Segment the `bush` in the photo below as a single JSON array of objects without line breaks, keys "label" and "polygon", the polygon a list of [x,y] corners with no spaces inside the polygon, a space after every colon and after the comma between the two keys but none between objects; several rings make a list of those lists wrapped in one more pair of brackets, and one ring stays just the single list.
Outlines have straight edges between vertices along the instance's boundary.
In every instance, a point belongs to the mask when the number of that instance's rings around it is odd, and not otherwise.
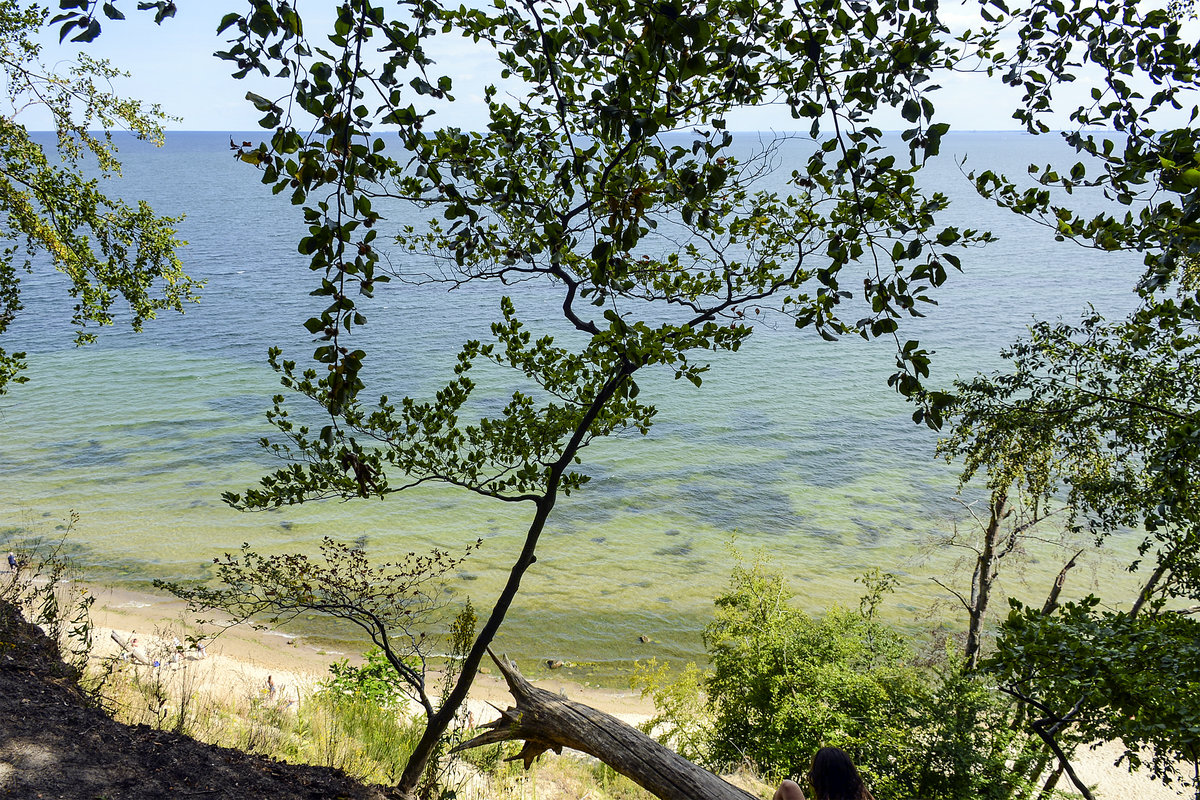
[{"label": "bush", "polygon": [[[805,773],[813,753],[822,746],[838,746],[849,753],[877,797],[930,799],[1007,798],[1018,788],[1005,765],[1020,756],[1022,742],[1007,723],[1008,706],[992,688],[964,671],[952,656],[934,668],[915,666],[913,650],[901,635],[874,617],[880,594],[889,587],[886,579],[868,580],[868,595],[858,612],[834,607],[817,619],[795,608],[781,576],[759,563],[735,568],[729,590],[716,600],[717,612],[704,637],[713,667],[703,684],[708,712],[703,761],[718,771],[748,761],[773,779]],[[647,693],[672,697],[675,709],[690,708],[682,695],[699,693],[694,675],[668,687],[663,673],[642,672]],[[667,728],[680,730],[686,743],[697,739],[695,713],[660,720]]]},{"label": "bush", "polygon": [[364,653],[364,663],[360,666],[352,666],[347,659],[342,659],[331,664],[329,668],[331,676],[320,684],[320,691],[333,697],[368,701],[382,708],[397,708],[405,705],[408,697],[405,684],[381,649],[373,648]]}]

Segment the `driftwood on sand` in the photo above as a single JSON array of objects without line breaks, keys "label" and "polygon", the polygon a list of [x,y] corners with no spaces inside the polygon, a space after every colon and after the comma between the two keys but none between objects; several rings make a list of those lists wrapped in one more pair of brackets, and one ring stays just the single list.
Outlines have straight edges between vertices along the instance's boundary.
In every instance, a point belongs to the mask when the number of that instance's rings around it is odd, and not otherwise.
[{"label": "driftwood on sand", "polygon": [[122,653],[132,661],[137,664],[148,665],[152,663],[138,643],[138,638],[126,638],[116,631],[112,631],[109,636],[119,647]]},{"label": "driftwood on sand", "polygon": [[536,687],[529,683],[506,657],[498,657],[489,650],[515,699],[516,706],[502,712],[499,719],[485,726],[484,732],[455,747],[455,751],[507,741],[524,740],[525,744],[518,756],[528,768],[536,757],[549,749],[560,754],[564,746],[595,757],[663,800],[759,800],[752,795],[690,762],[624,722],[588,706]]}]

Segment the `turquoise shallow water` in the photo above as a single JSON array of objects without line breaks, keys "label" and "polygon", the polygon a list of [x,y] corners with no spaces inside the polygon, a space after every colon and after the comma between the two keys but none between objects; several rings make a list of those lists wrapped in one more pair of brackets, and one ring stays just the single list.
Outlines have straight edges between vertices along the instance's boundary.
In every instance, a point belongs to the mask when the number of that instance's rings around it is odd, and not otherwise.
[{"label": "turquoise shallow water", "polygon": [[[159,319],[138,336],[116,327],[87,349],[72,348],[58,278],[37,273],[26,282],[26,310],[4,345],[30,352],[30,382],[0,400],[0,529],[11,535],[49,532],[74,508],[82,518],[73,540],[90,575],[143,588],[152,577],[197,577],[214,555],[247,541],[264,550],[309,548],[324,535],[363,542],[380,559],[436,544],[449,547],[481,536],[486,542],[448,589],[486,608],[520,542],[528,510],[431,487],[381,501],[317,504],[252,515],[224,507],[219,493],[252,485],[273,463],[256,442],[270,431],[262,415],[278,385],[264,360],[268,345],[279,344],[300,359],[311,349],[299,324],[313,308],[304,261],[293,248],[300,231],[293,208],[258,185],[256,173],[231,158],[222,134],[171,134],[162,151],[127,145],[124,193],[148,198],[160,212],[188,214],[182,230],[190,273],[209,280],[202,303],[183,316]],[[932,459],[935,435],[910,423],[911,410],[884,385],[894,360],[885,343],[823,342],[807,332],[762,326],[738,355],[717,357],[701,390],[657,374],[642,381],[644,397],[654,397],[661,411],[651,435],[596,443],[587,454],[592,483],[562,502],[499,644],[515,654],[587,662],[607,674],[636,656],[694,656],[714,596],[728,580],[733,550],[767,553],[785,570],[808,607],[857,603],[856,576],[876,565],[902,577],[889,614],[916,623],[942,593],[930,579],[951,572],[959,553],[932,545],[966,516],[954,498],[955,472]],[[955,221],[996,231],[1000,243],[972,253],[915,332],[936,350],[935,381],[997,367],[999,350],[1035,317],[1076,316],[1088,302],[1114,314],[1130,307],[1140,261],[1056,243],[1042,228],[1012,218],[976,199],[949,157],[933,171],[934,186],[956,198]],[[360,345],[369,351],[378,393],[427,395],[447,377],[459,343],[485,334],[500,294],[489,286],[456,291],[393,285],[380,292]],[[1051,161],[1058,152],[1048,143],[1013,134],[966,134],[948,139],[945,151],[1022,174],[1025,161]],[[554,318],[553,298],[522,288],[517,307],[533,322]],[[1035,595],[1058,563],[1046,556],[1026,574]],[[1117,569],[1095,559],[1080,588]],[[337,640],[343,632],[320,628],[319,634]],[[512,389],[501,377],[493,390]]]}]

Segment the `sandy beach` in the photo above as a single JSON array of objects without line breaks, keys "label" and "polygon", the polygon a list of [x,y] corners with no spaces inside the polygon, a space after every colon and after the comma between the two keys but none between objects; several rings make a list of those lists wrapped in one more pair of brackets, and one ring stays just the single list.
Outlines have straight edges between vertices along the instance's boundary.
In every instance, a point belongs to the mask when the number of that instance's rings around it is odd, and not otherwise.
[{"label": "sandy beach", "polygon": [[[197,632],[184,623],[184,605],[173,598],[112,588],[92,588],[97,600],[91,615],[96,626],[97,655],[107,655],[119,650],[111,634],[127,639],[136,637],[150,659],[160,656],[163,670],[186,670],[195,689],[233,697],[267,699],[269,675],[276,687],[276,702],[286,704],[302,702],[327,675],[330,663],[345,658],[360,662],[359,654],[328,651],[297,636],[242,627],[225,630],[208,645],[203,658],[193,650],[186,650],[177,666],[166,660],[174,649],[171,636]],[[1109,744],[1077,754],[1076,769],[1101,800],[1171,800],[1186,795],[1114,764],[1122,750],[1117,744]],[[592,706],[634,725],[653,715],[653,705],[635,692],[582,686],[571,681],[529,676],[536,685]],[[495,706],[506,707],[510,699],[503,682],[489,664],[488,673],[478,675],[467,706],[477,725],[496,717]],[[1065,791],[1070,784],[1064,776],[1058,788]]]},{"label": "sandy beach", "polygon": [[[224,630],[207,646],[204,659],[191,649],[182,657],[195,679],[214,692],[253,697],[265,693],[269,675],[288,699],[301,700],[329,675],[329,665],[342,659],[361,664],[361,653],[341,652],[308,642],[301,636],[240,626]],[[97,656],[108,656],[119,649],[110,636],[114,632],[123,639],[137,638],[152,661],[157,653],[168,669],[172,665],[163,660],[173,651],[172,637],[200,633],[186,618],[184,604],[176,598],[109,587],[90,587],[97,600],[92,610]],[[653,704],[633,691],[587,687],[571,681],[530,674],[525,676],[539,687],[595,707],[634,725],[653,716]],[[496,673],[494,666],[488,663],[473,685],[468,708],[477,723],[488,722],[497,715],[493,706],[505,707],[511,702],[504,682]],[[217,627],[207,628],[202,633],[217,633]]]}]

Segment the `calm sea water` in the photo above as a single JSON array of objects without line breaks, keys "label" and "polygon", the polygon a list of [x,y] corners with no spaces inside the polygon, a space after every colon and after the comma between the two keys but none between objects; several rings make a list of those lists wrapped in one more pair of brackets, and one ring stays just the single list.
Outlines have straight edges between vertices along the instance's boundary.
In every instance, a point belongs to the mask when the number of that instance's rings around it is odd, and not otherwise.
[{"label": "calm sea water", "polygon": [[[486,610],[519,546],[529,510],[430,487],[381,501],[312,504],[266,513],[238,513],[220,502],[220,492],[247,487],[276,465],[256,444],[271,431],[262,416],[279,384],[265,362],[267,346],[278,344],[300,361],[312,350],[300,323],[316,308],[305,260],[294,249],[302,229],[296,210],[258,184],[258,173],[231,157],[224,134],[171,133],[163,149],[127,144],[121,193],[148,199],[160,213],[187,214],[181,229],[188,272],[209,282],[200,305],[154,322],[139,336],[115,327],[85,350],[72,347],[60,276],[38,272],[25,282],[26,309],[3,345],[29,351],[30,382],[0,399],[0,530],[11,536],[50,533],[74,508],[82,518],[72,537],[89,575],[139,588],[154,578],[196,578],[215,555],[248,542],[263,550],[309,549],[324,535],[363,542],[381,559],[429,546],[486,540],[448,590]],[[947,578],[960,554],[933,544],[966,516],[955,499],[955,470],[933,460],[934,434],[910,423],[911,410],[884,385],[894,363],[886,342],[826,341],[785,326],[759,328],[741,353],[716,358],[701,390],[656,374],[641,382],[661,410],[651,435],[597,443],[586,455],[591,484],[560,503],[499,645],[518,656],[567,658],[607,675],[637,656],[694,656],[715,595],[727,583],[733,552],[769,554],[812,609],[858,602],[857,575],[874,566],[901,576],[890,612],[913,621],[941,594],[930,578]],[[935,383],[999,367],[998,351],[1036,318],[1076,317],[1088,303],[1114,315],[1130,308],[1141,261],[1054,242],[1048,232],[975,198],[954,157],[1022,176],[1027,162],[1074,161],[1053,140],[1010,134],[961,134],[947,139],[929,184],[956,199],[949,221],[996,232],[998,244],[969,252],[927,318],[910,329],[936,350]],[[485,336],[501,295],[496,287],[468,287],[454,292],[392,284],[380,291],[358,343],[371,354],[371,393],[428,395],[446,379],[461,341]],[[520,286],[516,302],[526,318],[554,326],[554,297]],[[1059,562],[1046,557],[1028,573],[1034,595]],[[314,627],[321,637],[338,640],[348,632]],[[782,150],[783,163],[801,158],[798,147]],[[1085,586],[1106,569],[1095,559]]]}]

